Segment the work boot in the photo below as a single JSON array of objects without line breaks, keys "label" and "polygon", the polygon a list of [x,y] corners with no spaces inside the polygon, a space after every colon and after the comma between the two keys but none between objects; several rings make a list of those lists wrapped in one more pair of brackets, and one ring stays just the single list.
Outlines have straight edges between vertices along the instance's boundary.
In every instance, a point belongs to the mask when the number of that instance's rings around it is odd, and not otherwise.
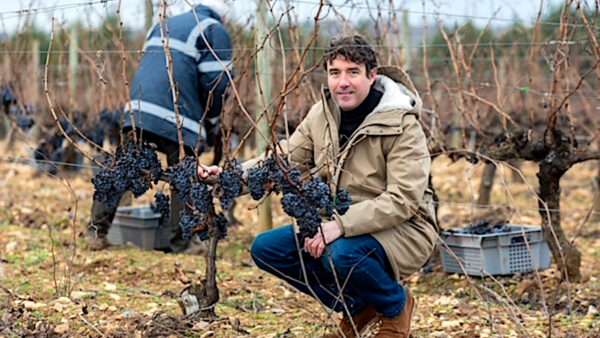
[{"label": "work boot", "polygon": [[[359,334],[362,334],[362,331],[372,322],[377,319],[377,313],[375,309],[370,305],[369,305],[359,313],[353,316],[352,320]],[[322,336],[322,338],[333,338],[346,337],[351,338],[356,337],[354,329],[350,320],[348,317],[344,316],[339,325],[339,330],[336,327],[336,332],[332,333],[328,333]],[[340,329],[343,335],[339,331]]]},{"label": "work boot", "polygon": [[85,236],[85,247],[89,250],[93,251],[97,251],[102,250],[109,246],[108,239],[107,241],[106,235],[102,236],[103,235],[97,235],[96,233],[92,233],[88,232]]},{"label": "work boot", "polygon": [[410,332],[412,319],[416,310],[416,302],[407,290],[406,296],[407,295],[405,307],[400,314],[392,318],[381,316],[381,323],[379,331],[375,337],[378,338],[399,338],[403,337],[405,338],[410,336]]}]

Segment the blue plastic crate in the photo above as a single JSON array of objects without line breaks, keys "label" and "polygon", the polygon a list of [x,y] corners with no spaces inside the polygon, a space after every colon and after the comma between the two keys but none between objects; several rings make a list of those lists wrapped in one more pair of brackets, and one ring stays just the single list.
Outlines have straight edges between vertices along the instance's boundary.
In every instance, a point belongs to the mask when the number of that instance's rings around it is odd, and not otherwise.
[{"label": "blue plastic crate", "polygon": [[[551,256],[549,248],[544,238],[540,227],[534,226],[508,225],[509,231],[501,233],[495,233],[480,235],[463,233],[452,231],[443,231],[439,234],[444,243],[439,243],[443,267],[446,272],[472,275],[476,276],[495,275],[508,275],[520,272],[529,272],[538,269],[546,269],[550,267]],[[459,264],[459,260],[464,267],[464,271]],[[451,250],[458,260],[448,251]],[[531,251],[527,246],[528,242]]]}]

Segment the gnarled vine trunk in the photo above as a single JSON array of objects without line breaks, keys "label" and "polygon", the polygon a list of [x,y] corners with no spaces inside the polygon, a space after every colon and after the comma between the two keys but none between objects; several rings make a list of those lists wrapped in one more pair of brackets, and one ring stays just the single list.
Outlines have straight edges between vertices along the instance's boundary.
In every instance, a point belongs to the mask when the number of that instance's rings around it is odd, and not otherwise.
[{"label": "gnarled vine trunk", "polygon": [[560,203],[560,179],[563,175],[572,165],[570,151],[564,151],[564,146],[558,146],[551,150],[548,154],[545,159],[540,162],[539,171],[537,175],[540,186],[540,199],[546,203],[547,210],[541,201],[539,204],[542,223],[542,230],[551,250],[555,262],[562,268],[563,264],[570,281],[578,281],[581,277],[580,270],[581,254],[576,247],[568,241],[561,226]]},{"label": "gnarled vine trunk", "polygon": [[568,276],[570,281],[578,281],[581,277],[580,270],[581,254],[577,249],[567,238],[561,226],[560,203],[560,179],[574,164],[596,159],[600,156],[600,152],[577,152],[570,137],[566,133],[559,130],[554,130],[551,144],[546,144],[543,140],[530,137],[529,133],[520,131],[513,134],[508,134],[503,138],[497,138],[500,142],[490,148],[489,157],[502,161],[517,158],[536,162],[540,165],[537,175],[540,187],[539,192],[540,201],[539,205],[542,222],[542,230],[551,250],[554,260],[563,272]]},{"label": "gnarled vine trunk", "polygon": [[477,204],[482,205],[489,205],[490,203],[493,186],[496,173],[496,165],[493,163],[486,163],[484,168],[484,172],[482,174],[479,191]]},{"label": "gnarled vine trunk", "polygon": [[206,264],[205,277],[199,284],[192,284],[181,291],[179,303],[184,315],[192,315],[198,318],[208,319],[217,318],[214,309],[219,299],[219,291],[216,282],[216,250],[220,235],[215,220],[214,207],[209,213],[207,224],[209,228],[209,247],[205,259]]}]

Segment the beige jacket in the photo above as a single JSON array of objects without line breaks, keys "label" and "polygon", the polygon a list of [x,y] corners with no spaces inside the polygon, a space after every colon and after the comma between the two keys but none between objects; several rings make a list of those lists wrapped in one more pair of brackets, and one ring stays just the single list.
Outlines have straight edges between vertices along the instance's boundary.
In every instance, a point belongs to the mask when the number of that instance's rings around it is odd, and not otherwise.
[{"label": "beige jacket", "polygon": [[[380,103],[365,119],[342,149],[340,149],[338,127],[341,112],[327,89],[322,90],[322,100],[315,104],[287,142],[282,142],[282,149],[290,153],[292,165],[322,177],[330,183],[333,192],[343,188],[348,190],[354,202],[344,215],[335,214],[334,219],[341,225],[345,238],[370,233],[385,249],[397,280],[407,276],[416,271],[425,263],[433,251],[438,229],[435,223],[434,206],[432,202],[432,191],[427,188],[431,162],[424,133],[418,121],[422,102],[408,75],[398,67],[379,67],[375,85],[383,94]],[[248,167],[253,162],[247,162],[243,167]]]}]

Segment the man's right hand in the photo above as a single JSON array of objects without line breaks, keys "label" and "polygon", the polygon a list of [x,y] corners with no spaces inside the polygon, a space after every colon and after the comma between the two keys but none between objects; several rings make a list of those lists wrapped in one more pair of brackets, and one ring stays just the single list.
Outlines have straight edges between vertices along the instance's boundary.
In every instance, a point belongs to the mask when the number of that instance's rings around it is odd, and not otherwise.
[{"label": "man's right hand", "polygon": [[211,166],[207,166],[202,164],[198,164],[197,173],[200,178],[205,179],[211,176],[215,176],[220,174],[223,171],[221,167],[215,165]]}]

